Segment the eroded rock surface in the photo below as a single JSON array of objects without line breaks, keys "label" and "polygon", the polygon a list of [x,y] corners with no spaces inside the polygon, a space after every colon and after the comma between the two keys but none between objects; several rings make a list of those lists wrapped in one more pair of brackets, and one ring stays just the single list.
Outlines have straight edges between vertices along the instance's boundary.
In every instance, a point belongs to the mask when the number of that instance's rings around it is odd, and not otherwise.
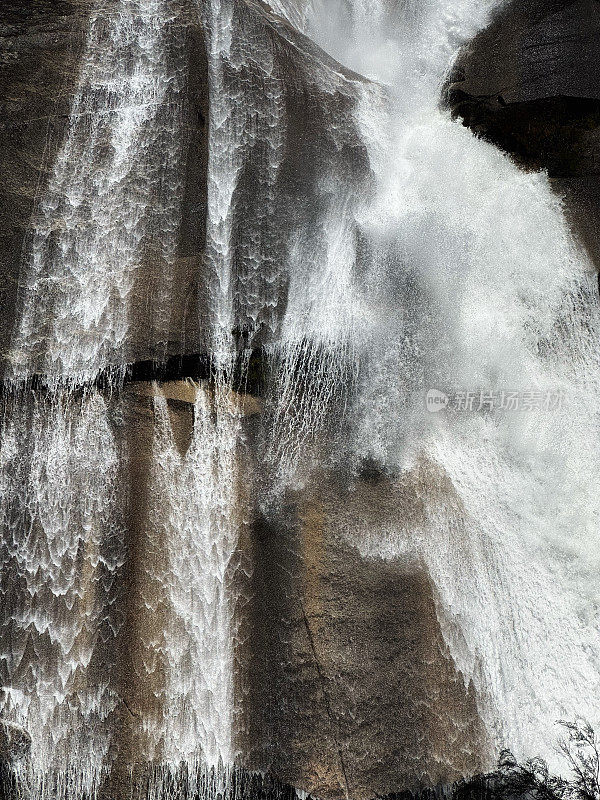
[{"label": "eroded rock surface", "polygon": [[[358,520],[374,532],[393,519],[399,504],[394,487],[384,477],[379,484],[365,478],[349,492],[340,482],[319,475],[318,484],[288,497],[279,514],[256,517],[252,530],[253,575],[249,613],[250,633],[241,652],[250,655],[247,685],[247,740],[242,736],[250,768],[267,769],[280,778],[317,796],[369,798],[395,791],[447,783],[487,766],[488,744],[479,718],[475,693],[456,669],[441,634],[430,579],[417,561],[365,557],[350,541]],[[402,508],[419,513],[417,496],[408,489]]]},{"label": "eroded rock surface", "polygon": [[[218,169],[235,164],[226,236],[235,249],[232,292],[234,334],[263,341],[275,333],[286,307],[287,265],[293,247],[312,230],[311,253],[326,246],[314,235],[316,215],[323,215],[339,194],[368,180],[368,163],[351,115],[360,95],[361,78],[346,71],[260,1],[240,0],[231,3],[232,46],[219,63],[219,77],[208,67],[206,31],[208,21],[198,0],[172,0],[162,36],[167,50],[164,67],[179,77],[172,88],[164,93],[164,106],[153,112],[152,126],[165,127],[165,137],[154,134],[132,158],[141,162],[124,196],[132,203],[137,182],[153,179],[153,203],[161,209],[145,216],[125,241],[134,272],[130,289],[107,300],[107,311],[85,335],[111,337],[125,315],[128,329],[112,355],[112,362],[163,361],[171,355],[206,352],[215,323],[210,313],[215,285],[211,254],[222,247],[210,222],[217,212],[209,208],[208,169],[214,182],[227,182]],[[93,173],[79,186],[77,173],[68,174],[70,160],[86,156],[87,124],[70,117],[75,104],[91,115],[97,99],[98,113],[110,114],[112,100],[93,82],[107,70],[93,44],[99,36],[95,14],[116,14],[118,2],[103,3],[99,13],[93,0],[37,5],[29,12],[12,3],[0,10],[0,39],[4,61],[1,79],[3,153],[1,165],[6,176],[0,195],[0,287],[3,312],[0,330],[0,355],[7,374],[60,370],[55,356],[48,357],[50,342],[60,334],[61,312],[75,303],[85,304],[90,289],[52,271],[53,246],[70,252],[71,233],[64,234],[64,220],[83,214],[77,200],[97,178]],[[170,118],[177,116],[177,173],[161,175]],[[56,284],[57,300],[32,310],[37,285],[51,287]],[[160,225],[163,241],[173,227],[176,244],[168,258],[153,226]],[[48,253],[47,263],[32,265],[33,248]],[[92,145],[103,181],[100,144]],[[211,109],[217,119],[226,119],[225,127],[210,124]],[[33,321],[23,331],[19,327],[26,311]],[[43,203],[51,186],[50,213]],[[164,192],[172,193],[172,209],[165,203]],[[216,154],[209,166],[209,151]],[[208,224],[209,246],[205,253]]]},{"label": "eroded rock surface", "polygon": [[600,5],[594,0],[563,2],[559,0],[527,0],[502,5],[489,26],[464,49],[451,72],[446,89],[446,99],[455,114],[472,130],[511,154],[518,164],[527,169],[547,170],[558,193],[566,198],[566,206],[573,228],[582,238],[596,264],[600,266],[600,74]]},{"label": "eroded rock surface", "polygon": [[31,735],[22,727],[6,721],[0,721],[0,760],[13,761],[17,761],[26,757],[31,748]]},{"label": "eroded rock surface", "polygon": [[[256,351],[277,340],[293,270],[324,263],[338,230],[340,206],[350,219],[354,201],[370,184],[369,163],[353,118],[366,81],[338,65],[288,22],[300,5],[284,2],[279,16],[258,0],[229,0],[232,46],[215,57],[205,6],[193,0],[173,0],[166,41],[171,66],[182,80],[181,91],[162,104],[152,122],[181,118],[177,189],[181,204],[169,220],[176,232],[176,249],[167,260],[155,247],[163,228],[143,230],[131,289],[125,296],[127,332],[113,363],[133,363],[131,381],[116,390],[102,369],[84,388],[49,391],[42,378],[53,333],[33,324],[32,360],[23,363],[41,376],[38,386],[3,393],[8,533],[1,543],[3,614],[0,622],[17,655],[2,665],[2,683],[16,690],[8,711],[21,713],[18,697],[33,697],[34,749],[52,764],[69,764],[73,751],[98,757],[90,781],[105,780],[105,796],[129,799],[131,765],[141,794],[154,766],[168,760],[180,764],[200,741],[184,742],[180,731],[193,730],[213,756],[233,754],[242,763],[325,798],[363,798],[452,780],[485,766],[488,751],[473,689],[464,682],[444,643],[430,580],[420,564],[369,559],[345,537],[337,509],[350,507],[355,518],[391,513],[384,496],[394,488],[365,476],[352,499],[334,476],[322,475],[288,495],[278,508],[264,506],[263,403],[254,393],[178,381],[181,376],[209,379],[216,265],[232,267],[232,332],[241,347]],[[119,3],[61,2],[4,5],[0,13],[0,43],[5,63],[1,80],[4,184],[0,190],[2,308],[0,350],[8,379],[12,376],[15,334],[26,306],[32,241],[38,233],[38,201],[45,196],[70,133],[70,118],[84,62],[99,55],[89,51],[89,26],[96,11],[110,16]],[[216,596],[224,585],[232,596],[231,629],[218,645],[234,662],[235,699],[218,697],[224,683],[214,670],[200,682],[180,678],[211,658],[211,625],[202,618],[203,608],[182,600],[193,580],[200,596],[211,580]],[[213,513],[237,527],[233,556],[220,558],[221,539],[198,543],[199,531]],[[137,155],[150,175],[161,166],[163,155],[159,137]],[[214,187],[229,189],[225,237]],[[63,212],[51,216],[49,242],[62,243]],[[69,191],[55,192],[56,208],[69,211]],[[84,125],[72,143],[75,157],[85,149]],[[68,700],[68,713],[55,724],[61,692]],[[48,269],[41,281],[70,290]],[[234,729],[234,742],[215,741],[226,727]],[[112,101],[91,81],[110,114]],[[217,605],[208,594],[204,602],[211,615]],[[233,724],[219,715],[233,708]],[[228,675],[229,663],[211,665]],[[203,497],[192,495],[205,480]],[[21,546],[25,529],[31,549]]]}]

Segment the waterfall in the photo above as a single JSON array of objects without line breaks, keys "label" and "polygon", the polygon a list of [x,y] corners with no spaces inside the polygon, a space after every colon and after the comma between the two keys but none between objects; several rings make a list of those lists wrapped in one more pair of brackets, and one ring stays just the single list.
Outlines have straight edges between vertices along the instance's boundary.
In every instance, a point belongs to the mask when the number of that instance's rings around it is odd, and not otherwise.
[{"label": "waterfall", "polygon": [[[201,15],[208,38],[208,77],[211,100],[209,148],[207,242],[204,257],[209,273],[211,350],[219,368],[225,369],[235,348],[234,338],[244,334],[248,347],[262,326],[273,330],[272,309],[278,305],[279,274],[283,266],[276,256],[279,246],[271,226],[275,211],[275,186],[281,160],[285,128],[282,79],[278,74],[278,66],[268,40],[252,31],[253,20],[240,19],[241,11],[232,0],[212,0],[201,4]],[[245,174],[250,168],[252,184]],[[248,202],[251,209],[243,209]]]},{"label": "waterfall", "polygon": [[[238,722],[248,712],[236,671],[242,633],[243,550],[260,526],[292,539],[289,506],[305,504],[317,545],[304,543],[319,581],[329,535],[370,566],[388,561],[429,575],[437,617],[452,662],[473,692],[489,739],[480,745],[488,755],[507,745],[520,757],[542,754],[553,764],[553,721],[582,714],[600,725],[600,640],[595,576],[598,565],[599,368],[600,322],[594,271],[570,233],[546,175],[521,173],[505,156],[452,121],[439,102],[441,86],[459,48],[488,22],[493,0],[397,0],[114,0],[90,4],[88,28],[68,124],[46,186],[39,189],[23,257],[18,320],[10,345],[10,377],[4,388],[0,464],[0,657],[2,718],[32,733],[31,758],[14,765],[20,791],[30,800],[147,800],[235,794],[234,767],[245,759]],[[127,363],[166,360],[185,197],[188,64],[186,29],[203,31],[209,101],[206,177],[206,241],[191,305],[206,345],[207,372],[203,379],[126,383]],[[347,790],[348,776],[303,597],[293,597],[279,624],[300,627],[307,644],[288,671],[313,668]],[[357,493],[328,520],[310,507],[311,486]],[[265,374],[250,422],[245,417],[252,360],[258,356]],[[390,494],[384,514],[364,477],[365,465],[385,478]],[[430,394],[446,406],[435,413],[425,403]],[[327,604],[314,601],[311,614],[321,619]],[[334,665],[335,682],[347,668]]]},{"label": "waterfall", "polygon": [[[170,313],[171,266],[176,253],[182,191],[182,127],[185,50],[180,4],[167,0],[121,0],[91,8],[78,81],[65,136],[53,165],[48,187],[38,193],[24,259],[20,320],[15,330],[10,355],[14,385],[4,387],[4,425],[1,450],[2,586],[2,717],[21,725],[32,733],[31,765],[17,767],[22,791],[39,798],[95,798],[115,758],[115,730],[124,702],[116,687],[124,618],[122,575],[128,549],[125,519],[130,500],[123,491],[121,469],[130,456],[114,438],[119,412],[110,396],[89,388],[98,374],[110,367],[115,389],[122,379],[124,362],[137,353],[133,332],[136,304],[145,306],[145,332],[160,343],[155,357],[164,357]],[[30,393],[26,384],[34,373],[43,374],[49,392]],[[149,288],[139,277],[143,265],[155,277]]]},{"label": "waterfall", "polygon": [[206,387],[200,387],[195,401],[192,442],[182,456],[174,442],[165,398],[157,398],[153,466],[153,496],[158,497],[161,505],[150,513],[157,518],[151,529],[168,555],[165,574],[151,576],[166,592],[167,612],[163,646],[168,665],[164,722],[165,760],[174,765],[184,762],[190,764],[201,758],[209,767],[233,764],[235,752],[233,737],[233,654],[235,641],[234,596],[231,571],[243,517],[243,503],[238,501],[240,415],[232,395],[219,386],[212,395]]},{"label": "waterfall", "polygon": [[[403,520],[400,506],[396,525],[347,524],[344,535],[367,557],[412,557],[424,562],[436,588],[439,617],[452,655],[467,681],[475,681],[481,710],[496,747],[511,746],[520,757],[539,753],[557,769],[555,720],[579,715],[600,722],[598,600],[594,577],[598,562],[599,505],[594,488],[599,436],[597,403],[599,319],[595,272],[568,232],[559,199],[552,194],[545,175],[523,174],[495,149],[456,124],[439,107],[439,86],[457,48],[485,24],[491,4],[466,0],[401,6],[400,24],[390,29],[390,16],[399,12],[381,3],[373,25],[363,25],[368,4],[355,2],[351,15],[340,5],[337,18],[316,3],[308,31],[344,63],[390,85],[390,93],[370,88],[357,116],[377,180],[376,196],[362,207],[357,221],[372,247],[360,286],[355,345],[361,357],[361,380],[351,413],[353,458],[373,457],[395,480],[400,504],[408,486],[425,509],[425,522],[414,526]],[[456,404],[437,414],[425,410],[426,390],[441,390],[450,399],[470,391],[477,400],[472,410]],[[520,396],[523,410],[500,409],[502,393]]]},{"label": "waterfall", "polygon": [[107,365],[123,363],[129,355],[132,294],[141,263],[157,260],[164,264],[152,297],[155,330],[164,337],[169,316],[169,267],[175,252],[181,184],[181,109],[182,105],[181,38],[173,26],[177,5],[168,0],[120,0],[91,10],[77,91],[73,99],[67,133],[57,156],[48,187],[39,196],[35,207],[23,286],[21,319],[15,330],[10,357],[15,377],[22,378],[34,372],[68,377],[73,382],[92,378]]},{"label": "waterfall", "polygon": [[[142,544],[134,543],[126,522],[139,500],[116,483],[138,455],[118,432],[130,401],[119,399],[124,363],[136,355],[136,305],[146,303],[146,335],[167,344],[171,277],[181,216],[185,63],[183,5],[171,0],[120,0],[91,10],[78,86],[65,135],[48,185],[36,202],[21,294],[22,310],[11,348],[15,403],[6,406],[2,461],[5,585],[3,715],[32,732],[32,775],[20,775],[21,787],[39,798],[95,797],[120,756],[123,715],[128,716],[127,746],[137,760],[159,765],[146,790],[159,798],[181,779],[188,793],[207,770],[228,768],[235,756],[233,682],[236,623],[232,579],[241,509],[237,488],[240,413],[225,380],[234,358],[234,310],[248,297],[247,316],[256,326],[263,297],[249,283],[273,284],[274,276],[261,267],[261,254],[250,241],[246,258],[248,276],[238,269],[234,278],[232,263],[233,194],[244,156],[272,130],[264,176],[267,198],[264,214],[270,213],[281,132],[280,101],[275,88],[270,103],[244,105],[228,94],[221,66],[228,53],[227,4],[207,6],[212,110],[206,259],[210,280],[210,346],[217,370],[216,388],[197,387],[191,441],[185,453],[180,454],[160,390],[153,408],[152,467],[147,479],[149,504]],[[139,659],[132,667],[137,680],[151,689],[132,692],[149,703],[140,710],[119,693],[124,645]],[[124,597],[133,552],[143,553],[141,596]],[[43,374],[50,391],[41,398],[18,387],[35,373]],[[109,366],[111,382],[105,395],[88,387]],[[121,641],[131,626],[142,635],[140,644]],[[151,287],[143,286],[148,263],[158,277]],[[164,623],[157,633],[156,614]]]},{"label": "waterfall", "polygon": [[0,512],[3,532],[1,553],[2,575],[2,716],[32,732],[32,772],[21,775],[35,797],[93,796],[101,777],[111,746],[109,719],[119,700],[111,689],[111,671],[115,664],[114,641],[121,623],[114,605],[117,594],[116,577],[124,559],[122,519],[117,486],[117,455],[103,399],[94,391],[74,400],[64,391],[51,399],[16,395],[4,400],[5,419],[2,433],[1,464],[2,500]]}]

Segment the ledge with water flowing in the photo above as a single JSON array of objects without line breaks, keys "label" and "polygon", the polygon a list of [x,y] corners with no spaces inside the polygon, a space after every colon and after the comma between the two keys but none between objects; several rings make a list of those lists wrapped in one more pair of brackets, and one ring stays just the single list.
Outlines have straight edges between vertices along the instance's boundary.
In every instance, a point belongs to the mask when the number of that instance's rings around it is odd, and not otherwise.
[{"label": "ledge with water flowing", "polygon": [[[0,264],[3,297],[0,477],[0,644],[2,793],[29,800],[144,800],[314,796],[360,800],[423,788],[426,799],[495,789],[495,777],[444,790],[453,781],[492,767],[498,749],[549,756],[551,722],[564,712],[598,717],[597,534],[597,354],[600,326],[591,270],[544,175],[522,172],[491,145],[453,121],[438,101],[453,58],[490,20],[485,0],[320,2],[239,0],[50,0],[25,6],[10,1],[1,11],[3,129]],[[560,391],[566,404],[518,414],[470,405],[429,413],[424,393],[472,396],[485,385],[488,394]],[[455,93],[462,74],[459,62],[449,78]]]}]

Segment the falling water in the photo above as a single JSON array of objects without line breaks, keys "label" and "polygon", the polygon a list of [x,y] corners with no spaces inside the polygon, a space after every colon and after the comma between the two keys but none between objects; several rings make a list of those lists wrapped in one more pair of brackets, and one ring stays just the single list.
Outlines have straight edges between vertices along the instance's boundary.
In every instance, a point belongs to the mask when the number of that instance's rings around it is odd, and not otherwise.
[{"label": "falling water", "polygon": [[85,51],[65,137],[54,164],[49,186],[39,195],[34,212],[32,237],[22,292],[22,311],[12,344],[11,358],[15,377],[25,377],[33,372],[67,376],[73,381],[92,378],[106,365],[123,363],[128,357],[131,297],[141,264],[156,259],[163,264],[161,281],[154,290],[153,309],[158,336],[165,337],[169,311],[169,265],[174,256],[181,191],[181,115],[182,111],[181,38],[171,23],[179,5],[167,0],[120,0],[109,5],[101,4],[90,13]]},{"label": "falling water", "polygon": [[[481,711],[496,746],[512,746],[519,756],[541,754],[555,766],[556,719],[580,715],[600,722],[598,604],[595,576],[598,563],[600,506],[594,484],[598,457],[598,307],[594,271],[568,233],[559,199],[552,194],[545,175],[524,175],[492,147],[454,123],[439,106],[440,85],[458,47],[486,23],[490,3],[454,0],[403,7],[398,26],[389,27],[391,9],[377,12],[385,27],[363,25],[368,4],[354,3],[351,17],[314,14],[311,32],[343,62],[389,84],[390,90],[368,89],[358,117],[378,184],[377,197],[363,208],[356,220],[373,245],[355,305],[362,379],[353,411],[355,458],[372,457],[394,477],[398,489],[416,484],[416,499],[424,504],[426,520],[422,527],[408,526],[399,507],[397,525],[375,529],[349,524],[345,534],[366,556],[417,557],[425,563],[436,587],[439,617],[456,664],[479,691]],[[428,388],[452,393],[537,393],[547,404],[531,411],[489,410],[426,412],[424,400]]]},{"label": "falling water", "polygon": [[[156,776],[148,797],[195,794],[188,776],[209,767],[221,771],[237,759],[234,665],[237,633],[235,571],[241,535],[252,513],[240,473],[246,436],[231,376],[257,346],[265,346],[272,372],[256,457],[272,485],[253,505],[275,515],[287,489],[299,490],[310,473],[358,474],[365,458],[377,463],[395,484],[396,519],[378,525],[340,516],[341,534],[366,557],[404,558],[424,564],[435,587],[439,619],[454,661],[475,689],[493,744],[548,756],[553,720],[578,713],[600,722],[596,573],[600,507],[594,482],[598,460],[598,313],[590,266],[572,240],[545,176],[522,174],[504,156],[451,121],[439,107],[440,86],[458,48],[484,25],[493,4],[484,0],[358,1],[273,2],[274,18],[260,5],[221,0],[191,3],[205,27],[210,98],[205,307],[197,308],[214,372],[210,384],[184,384],[191,420],[184,446],[173,425],[173,404],[164,387],[151,387],[151,452],[139,595],[140,662],[134,669],[153,695],[152,709],[126,709]],[[117,364],[112,390],[120,389],[119,366],[135,357],[132,317],[147,264],[157,276],[150,329],[164,358],[172,271],[181,214],[184,44],[180,4],[170,0],[121,0],[91,11],[78,88],[49,184],[36,201],[21,293],[20,319],[10,349],[15,380],[45,374],[48,393],[6,392],[0,467],[3,716],[33,733],[31,771],[22,766],[22,782],[38,798],[94,797],[115,757],[113,722],[125,703],[112,682],[127,605],[119,593],[131,545],[125,519],[136,501],[118,483],[134,452],[117,441],[122,409],[112,395],[89,388],[100,371]],[[291,50],[299,94],[322,90],[336,114],[317,123],[318,174],[293,180],[294,132],[288,117]],[[423,401],[426,390],[564,394],[564,403],[521,413],[486,409],[428,413]],[[348,69],[323,59],[294,28],[305,30]],[[425,509],[418,523],[405,511],[409,492]]]},{"label": "falling water", "polygon": [[[158,341],[164,341],[169,314],[169,265],[175,253],[181,187],[182,29],[175,24],[178,5],[166,0],[125,0],[91,9],[86,44],[65,138],[58,152],[48,187],[37,197],[23,271],[20,320],[12,341],[13,388],[5,387],[5,425],[2,438],[3,603],[2,636],[3,717],[24,726],[32,735],[31,769],[20,780],[34,798],[95,797],[112,759],[114,713],[122,701],[115,689],[116,643],[125,619],[118,587],[126,553],[124,518],[127,499],[118,484],[121,454],[114,437],[114,422],[103,395],[82,385],[108,366],[121,365],[131,353],[132,298],[141,264],[160,263],[150,327]],[[43,373],[50,392],[34,394],[18,386],[35,373]]]},{"label": "falling water", "polygon": [[175,766],[182,762],[192,764],[200,758],[209,766],[232,765],[234,757],[233,724],[233,652],[235,640],[235,627],[231,569],[244,515],[238,489],[239,484],[237,443],[240,430],[240,414],[233,395],[220,388],[211,394],[206,387],[199,387],[195,401],[192,442],[183,455],[175,445],[166,400],[156,399],[156,419],[153,459],[153,494],[161,503],[154,511],[153,534],[159,537],[168,555],[165,573],[157,577],[166,594],[169,607],[163,645],[168,665],[165,708],[168,715],[162,724],[166,745],[164,759]]},{"label": "falling water", "polygon": [[116,577],[124,559],[123,534],[117,489],[117,455],[107,418],[105,401],[97,394],[85,392],[79,400],[62,393],[52,399],[20,396],[5,398],[1,453],[2,507],[2,653],[3,717],[32,731],[32,774],[23,776],[35,796],[61,798],[74,791],[77,797],[90,797],[96,789],[104,769],[111,742],[108,721],[118,702],[110,683],[115,656],[113,645],[122,620],[113,605],[117,596]]},{"label": "falling water", "polygon": [[205,259],[210,277],[210,311],[211,349],[220,369],[225,369],[234,354],[234,335],[242,333],[249,338],[247,346],[262,326],[273,329],[272,310],[278,303],[279,275],[283,266],[276,257],[279,247],[272,224],[275,213],[275,186],[281,160],[285,128],[282,79],[278,74],[278,65],[269,41],[254,31],[255,20],[240,18],[241,10],[232,0],[212,0],[201,4],[201,17],[207,30],[209,83],[211,97],[208,178],[208,211]]}]

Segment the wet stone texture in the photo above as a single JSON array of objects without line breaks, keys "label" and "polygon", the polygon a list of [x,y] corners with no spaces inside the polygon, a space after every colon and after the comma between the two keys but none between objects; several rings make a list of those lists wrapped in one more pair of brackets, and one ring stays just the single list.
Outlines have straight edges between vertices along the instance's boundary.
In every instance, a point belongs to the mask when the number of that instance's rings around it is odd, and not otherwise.
[{"label": "wet stone texture", "polygon": [[600,75],[600,5],[593,0],[566,2],[559,0],[526,0],[502,5],[487,28],[466,46],[454,65],[446,87],[446,99],[454,114],[476,133],[496,144],[526,169],[547,170],[557,193],[566,199],[566,210],[574,230],[584,243],[596,265],[600,267]]},{"label": "wet stone texture", "polygon": [[[234,663],[233,746],[238,763],[325,798],[350,797],[361,800],[399,790],[446,783],[487,766],[489,753],[473,691],[456,669],[443,641],[430,579],[420,563],[369,559],[349,540],[339,508],[350,518],[377,521],[391,487],[365,477],[351,499],[338,478],[323,474],[272,506],[262,503],[261,400],[240,394],[231,400],[241,419],[232,506],[239,537],[224,580],[233,597],[231,638]],[[157,489],[156,425],[169,429],[173,446],[159,451],[175,464],[174,476],[184,475],[199,410],[197,389],[180,380],[157,385],[140,380],[119,391],[87,389],[80,394],[7,396],[6,421],[14,452],[38,449],[41,477],[30,455],[6,471],[15,499],[2,549],[4,609],[1,624],[18,645],[19,663],[3,665],[3,683],[33,694],[37,668],[50,686],[61,664],[65,671],[63,690],[78,713],[57,727],[52,706],[43,728],[51,758],[81,748],[83,762],[94,736],[103,766],[100,797],[125,800],[135,791],[141,796],[156,764],[179,743],[176,731],[163,729],[174,673],[165,632],[171,624],[163,576],[174,577],[165,530],[170,498],[190,496],[175,482]],[[256,0],[237,0],[231,5],[235,41],[222,77],[239,108],[232,118],[253,134],[235,143],[239,177],[231,201],[236,333],[256,347],[274,341],[286,306],[289,276],[284,269],[294,241],[305,242],[342,187],[349,196],[369,182],[369,164],[352,119],[364,80],[342,68]],[[36,199],[47,188],[68,125],[94,2],[5,2],[0,11],[0,119],[2,183],[0,194],[0,357],[6,362],[30,247]],[[174,258],[169,264],[169,297],[156,296],[166,265],[150,248],[142,249],[128,308],[128,332],[124,358],[137,364],[188,353],[206,354],[210,279],[206,272],[207,170],[211,103],[204,31],[193,0],[172,0],[178,23],[171,29],[185,45],[172,55],[185,80],[180,102],[183,179]],[[53,590],[41,569],[32,595],[25,583],[21,541],[27,525],[39,551],[62,548],[68,530],[72,546],[54,580],[69,587],[73,596],[54,601],[80,660],[72,660],[70,646],[37,634],[32,621]],[[191,513],[178,521],[194,541],[196,520]],[[150,172],[163,156],[156,146],[145,154]],[[212,432],[217,415],[209,402],[203,432]],[[75,512],[62,524],[64,486]],[[47,476],[54,477],[52,497],[40,495]],[[182,715],[201,713],[185,698]],[[83,542],[81,532],[96,524],[99,529]],[[81,606],[81,622],[69,613]],[[314,239],[315,252],[327,243]]]},{"label": "wet stone texture", "polygon": [[419,565],[401,560],[365,559],[343,534],[344,513],[370,516],[369,509],[384,509],[389,487],[360,486],[349,495],[324,477],[318,485],[288,497],[278,512],[256,518],[253,527],[253,576],[249,620],[253,634],[248,639],[249,668],[247,750],[249,767],[269,770],[279,778],[319,796],[365,798],[388,793],[400,787],[415,789],[449,781],[481,769],[487,762],[485,734],[478,717],[476,697],[455,668],[441,635],[429,578]]},{"label": "wet stone texture", "polygon": [[[84,61],[93,62],[95,54],[89,51],[89,34],[94,13],[117,14],[118,0],[103,2],[99,13],[94,0],[46,0],[26,4],[9,1],[0,8],[0,131],[3,143],[0,157],[3,179],[0,189],[0,305],[3,311],[0,321],[0,373],[6,372],[6,362],[15,324],[26,298],[18,290],[26,284],[39,199],[45,196],[58,155],[71,129],[82,138],[91,126],[70,118]],[[165,107],[157,110],[157,120],[166,120],[175,113],[182,117],[178,137],[184,186],[176,189],[182,200],[177,223],[177,249],[169,266],[169,308],[165,308],[164,274],[166,267],[154,245],[142,242],[134,289],[127,301],[130,326],[125,356],[131,361],[165,358],[167,354],[180,354],[186,345],[192,353],[198,351],[198,323],[194,310],[197,299],[198,266],[204,242],[206,211],[207,120],[208,114],[205,43],[195,4],[189,0],[173,0],[171,5],[175,22],[165,27],[171,69],[184,75],[181,92],[175,98],[167,94]],[[156,147],[143,155],[147,175],[155,173],[154,190],[160,192],[159,164],[165,155],[156,136]],[[98,98],[100,113],[105,113],[111,101]],[[85,113],[93,113],[94,104],[84,99]],[[61,219],[54,219],[55,236],[60,236]],[[73,148],[84,149],[84,141],[70,143]]]},{"label": "wet stone texture", "polygon": [[[124,302],[128,328],[114,362],[164,361],[171,356],[206,353],[210,346],[212,293],[215,289],[211,253],[205,254],[208,194],[207,177],[211,104],[230,126],[223,165],[237,165],[230,210],[230,240],[235,249],[233,267],[234,333],[259,345],[275,337],[287,304],[287,264],[295,242],[306,238],[340,191],[354,191],[369,178],[368,161],[352,117],[364,80],[341,67],[262,3],[240,0],[232,2],[233,46],[223,64],[223,88],[234,105],[221,108],[221,95],[208,96],[207,47],[201,4],[195,0],[171,0],[167,4],[173,16],[164,25],[165,65],[178,79],[152,118],[168,140],[170,121],[176,114],[178,162],[169,175],[160,175],[166,149],[160,134],[148,137],[149,144],[135,157],[142,160],[121,195],[131,205],[136,181],[152,181],[158,223],[149,215],[125,241],[129,249],[138,239],[138,252],[127,256],[136,273],[126,296],[112,298],[107,318],[121,319],[119,308]],[[101,180],[103,154],[98,142],[86,150],[87,124],[68,118],[76,101],[89,114],[96,101],[87,96],[91,84],[109,68],[88,43],[95,5],[91,0],[4,5],[0,11],[1,74],[0,79],[3,184],[0,188],[0,303],[4,311],[0,323],[0,370],[6,375],[10,349],[15,346],[16,322],[22,317],[31,265],[34,235],[50,224],[52,239],[63,247],[61,207],[71,208],[60,192],[77,195],[82,187],[71,185],[78,175],[63,158],[59,180],[53,172],[68,136],[72,153],[99,159]],[[46,369],[45,340],[57,335],[48,319],[58,312],[49,304],[42,323],[33,326],[34,343],[24,357],[35,372]],[[153,225],[163,225],[167,198],[176,198],[168,223],[176,243],[166,260]],[[40,211],[39,200],[45,197],[54,174],[57,212]],[[108,0],[99,12],[108,16],[118,10],[118,0]],[[111,101],[100,89],[97,100],[105,115]],[[218,153],[225,146],[215,128],[213,148]],[[78,95],[79,74],[84,74],[84,91]],[[325,246],[315,239],[313,250]],[[52,241],[42,245],[51,253]]]},{"label": "wet stone texture", "polygon": [[67,125],[71,99],[77,82],[78,62],[84,45],[86,24],[91,4],[87,2],[62,2],[24,3],[8,1],[0,10],[0,134],[3,138],[0,153],[0,167],[3,178],[0,190],[0,339],[0,353],[4,358],[14,319],[20,263],[26,241],[36,193],[47,183],[54,159]]}]

